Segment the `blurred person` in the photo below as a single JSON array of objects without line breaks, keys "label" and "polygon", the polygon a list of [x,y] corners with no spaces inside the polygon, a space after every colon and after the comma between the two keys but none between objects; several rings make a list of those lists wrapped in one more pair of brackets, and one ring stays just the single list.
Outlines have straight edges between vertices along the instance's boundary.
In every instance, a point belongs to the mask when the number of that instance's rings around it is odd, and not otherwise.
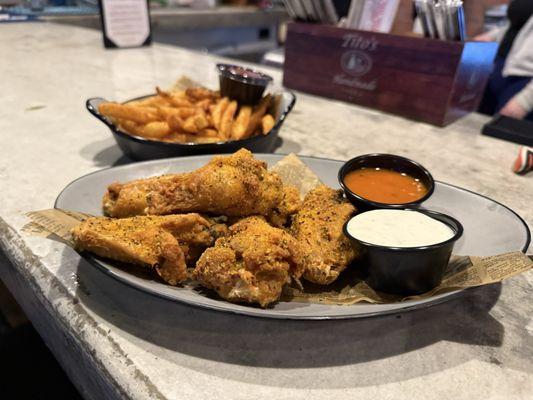
[{"label": "blurred person", "polygon": [[479,111],[486,114],[492,115],[496,113],[518,119],[527,119],[533,121],[533,58],[533,0],[512,0],[508,8],[508,15],[509,23],[507,27],[500,28],[477,36],[473,40],[484,41],[499,41],[500,45],[494,63],[494,68],[489,80]]}]

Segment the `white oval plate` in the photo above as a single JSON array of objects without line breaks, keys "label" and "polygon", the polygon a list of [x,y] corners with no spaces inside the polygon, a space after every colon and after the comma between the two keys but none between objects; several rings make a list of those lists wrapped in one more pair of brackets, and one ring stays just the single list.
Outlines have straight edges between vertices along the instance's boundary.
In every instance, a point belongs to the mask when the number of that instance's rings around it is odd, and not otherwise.
[{"label": "white oval plate", "polygon": [[[457,243],[454,249],[454,254],[485,256],[515,251],[525,251],[530,241],[530,232],[524,221],[513,211],[501,204],[481,195],[444,183],[436,182],[434,194],[423,204],[424,208],[446,213],[458,219],[464,225],[464,235]],[[220,299],[210,298],[192,289],[169,286],[154,280],[141,278],[127,272],[102,259],[87,255],[90,261],[112,277],[138,289],[164,298],[210,309],[259,317],[286,319],[330,319],[366,317],[401,312],[430,306],[450,299],[458,295],[461,291],[456,291],[421,300],[415,300],[391,304],[373,304],[361,303],[345,306],[291,302],[279,302],[269,309],[230,303]],[[72,182],[61,192],[54,207],[97,215],[102,215],[101,200],[109,184],[118,181],[122,182],[162,174],[191,171],[205,165],[213,155],[206,155],[149,161],[109,168],[83,176]],[[335,188],[339,187],[336,174],[344,162],[334,160],[305,157],[300,158],[316,173],[325,184]],[[264,160],[273,165],[284,156],[276,154],[256,154],[257,158]]]}]

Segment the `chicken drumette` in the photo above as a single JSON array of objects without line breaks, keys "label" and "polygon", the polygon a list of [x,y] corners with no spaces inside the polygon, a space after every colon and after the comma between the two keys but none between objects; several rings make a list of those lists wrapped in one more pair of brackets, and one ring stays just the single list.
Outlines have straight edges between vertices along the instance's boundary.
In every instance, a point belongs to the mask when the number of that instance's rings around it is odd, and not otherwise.
[{"label": "chicken drumette", "polygon": [[356,252],[349,240],[343,233],[343,226],[356,210],[343,196],[342,191],[333,189],[322,185],[308,192],[300,209],[293,219],[290,231],[299,243],[304,251],[304,278],[309,281],[320,284],[328,284],[336,280],[339,275],[356,257]]}]

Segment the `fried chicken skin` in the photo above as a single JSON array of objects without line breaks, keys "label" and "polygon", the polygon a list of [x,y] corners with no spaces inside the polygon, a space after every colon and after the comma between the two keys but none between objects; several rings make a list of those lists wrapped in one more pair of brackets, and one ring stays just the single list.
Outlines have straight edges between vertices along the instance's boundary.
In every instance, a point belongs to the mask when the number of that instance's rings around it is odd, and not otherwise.
[{"label": "fried chicken skin", "polygon": [[283,230],[271,226],[261,217],[249,217],[238,222],[230,227],[228,235],[217,240],[215,246],[206,250],[199,259],[193,274],[193,278],[206,287],[214,290],[223,298],[232,302],[240,302],[257,303],[263,307],[278,300],[281,295],[283,286],[302,275],[303,269],[302,252],[296,240]]},{"label": "fried chicken skin", "polygon": [[193,265],[204,249],[214,244],[216,238],[226,233],[227,229],[224,225],[215,223],[197,214],[186,214],[166,216],[142,216],[120,219],[114,219],[103,217],[90,217],[71,231],[75,246],[79,250],[85,250],[103,257],[127,263],[150,267],[167,283],[174,285],[187,279],[187,265]]},{"label": "fried chicken skin", "polygon": [[290,222],[290,216],[298,212],[302,204],[302,202],[300,198],[300,194],[297,188],[289,185],[284,185],[282,199],[275,208],[271,211],[267,217],[268,222],[277,227],[283,227]]},{"label": "fried chicken skin", "polygon": [[343,225],[356,211],[355,207],[343,197],[342,191],[332,189],[322,184],[309,192],[306,196],[299,212],[294,216],[290,231],[299,243],[304,251],[304,262],[305,270],[303,276],[306,280],[320,284],[329,284],[336,280],[339,275],[356,257],[356,252],[348,239],[343,232]]},{"label": "fried chicken skin", "polygon": [[103,200],[104,214],[113,217],[127,217],[137,215],[162,215],[180,213],[196,212],[230,216],[268,215],[282,202],[284,194],[282,181],[277,174],[268,171],[266,163],[255,159],[248,150],[242,149],[229,156],[216,156],[206,165],[192,172],[138,180],[123,184],[116,183],[109,186]]}]

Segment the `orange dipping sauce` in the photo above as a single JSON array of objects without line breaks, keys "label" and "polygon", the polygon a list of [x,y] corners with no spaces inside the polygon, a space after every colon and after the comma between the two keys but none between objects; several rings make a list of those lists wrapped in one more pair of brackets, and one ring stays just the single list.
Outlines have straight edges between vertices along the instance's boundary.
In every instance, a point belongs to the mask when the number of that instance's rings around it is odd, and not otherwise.
[{"label": "orange dipping sauce", "polygon": [[365,199],[376,202],[387,204],[399,204],[410,203],[420,199],[429,191],[419,180],[406,174],[387,169],[375,168],[362,168],[349,172],[344,178],[344,184],[355,194]]}]

